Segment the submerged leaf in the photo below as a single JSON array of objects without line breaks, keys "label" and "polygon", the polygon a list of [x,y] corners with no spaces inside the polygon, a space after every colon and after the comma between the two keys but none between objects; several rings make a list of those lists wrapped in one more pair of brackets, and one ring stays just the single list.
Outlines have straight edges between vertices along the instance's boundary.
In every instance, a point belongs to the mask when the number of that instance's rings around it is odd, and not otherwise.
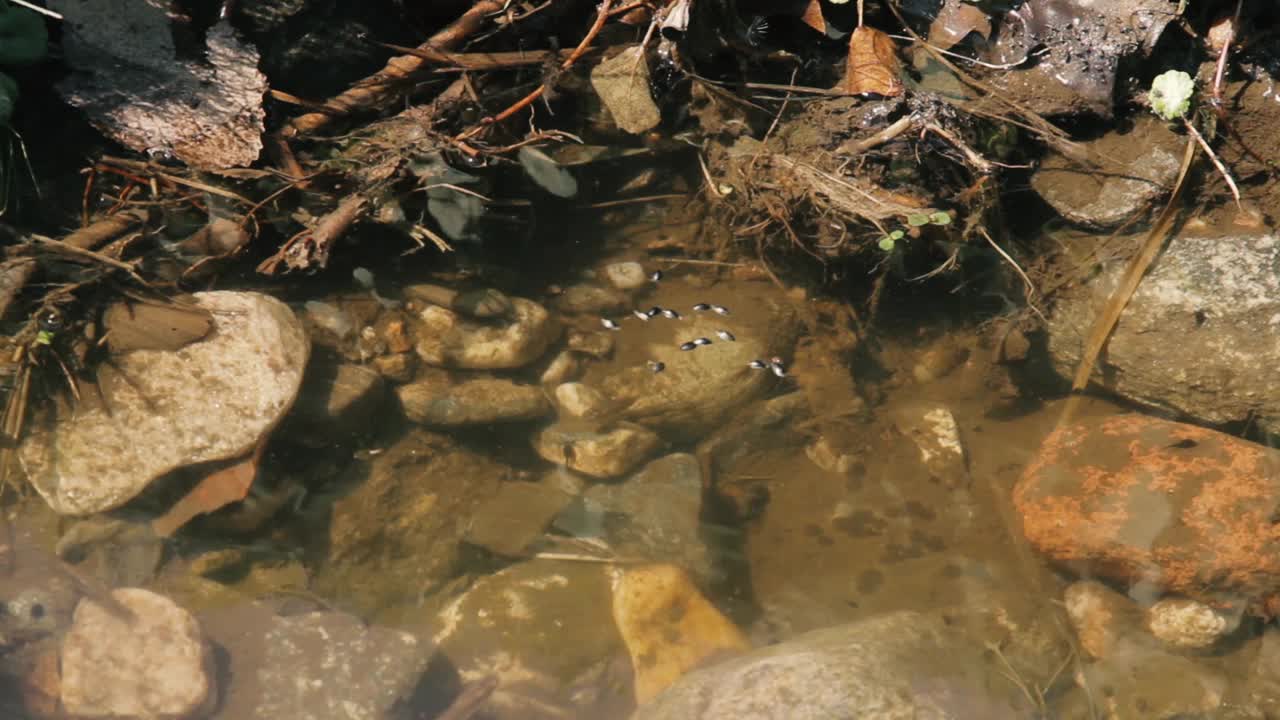
[{"label": "submerged leaf", "polygon": [[640,45],[625,49],[616,55],[601,62],[591,71],[590,80],[593,88],[619,128],[631,134],[642,134],[661,123],[661,114],[650,93],[650,74],[646,59]]},{"label": "submerged leaf", "polygon": [[541,187],[556,196],[566,198],[576,195],[578,188],[577,181],[570,172],[561,166],[543,152],[529,146],[523,146],[518,153],[518,158],[525,171],[532,180]]},{"label": "submerged leaf", "polygon": [[189,493],[179,500],[165,513],[152,521],[152,529],[159,537],[168,537],[196,516],[212,512],[232,503],[241,501],[246,497],[257,473],[259,462],[266,444],[264,439],[249,456],[228,466],[212,472],[199,482]]},{"label": "submerged leaf", "polygon": [[113,352],[125,352],[135,350],[150,350],[173,351],[206,337],[212,329],[213,321],[211,313],[206,309],[196,306],[174,304],[117,302],[108,307],[103,318],[107,341]]},{"label": "submerged leaf", "polygon": [[842,85],[845,91],[854,94],[872,94],[890,97],[903,93],[903,85],[900,79],[900,66],[893,41],[885,33],[862,25],[853,31],[850,37],[846,76]]}]

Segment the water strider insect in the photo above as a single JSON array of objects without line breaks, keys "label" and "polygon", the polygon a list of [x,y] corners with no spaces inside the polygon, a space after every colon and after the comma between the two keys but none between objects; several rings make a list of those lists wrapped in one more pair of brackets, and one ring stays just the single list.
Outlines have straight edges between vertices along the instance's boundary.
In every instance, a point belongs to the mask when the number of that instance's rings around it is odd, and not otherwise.
[{"label": "water strider insect", "polygon": [[732,342],[736,341],[736,338],[733,334],[726,330],[721,329],[716,331],[716,335],[722,340],[729,342]]},{"label": "water strider insect", "polygon": [[607,318],[601,318],[601,323],[604,328],[611,330],[621,330],[620,325],[615,321],[611,319]]}]

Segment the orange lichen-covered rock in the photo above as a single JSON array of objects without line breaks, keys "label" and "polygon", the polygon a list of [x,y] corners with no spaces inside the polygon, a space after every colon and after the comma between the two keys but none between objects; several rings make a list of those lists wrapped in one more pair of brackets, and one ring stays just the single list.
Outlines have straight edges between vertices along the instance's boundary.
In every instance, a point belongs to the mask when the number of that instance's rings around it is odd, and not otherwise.
[{"label": "orange lichen-covered rock", "polygon": [[1280,452],[1208,429],[1137,415],[1124,415],[1060,428],[1047,438],[1014,490],[1014,500],[1029,542],[1048,558],[1080,574],[1126,584],[1144,583],[1156,590],[1178,594],[1219,606],[1246,604],[1256,609],[1266,606],[1280,590]]}]

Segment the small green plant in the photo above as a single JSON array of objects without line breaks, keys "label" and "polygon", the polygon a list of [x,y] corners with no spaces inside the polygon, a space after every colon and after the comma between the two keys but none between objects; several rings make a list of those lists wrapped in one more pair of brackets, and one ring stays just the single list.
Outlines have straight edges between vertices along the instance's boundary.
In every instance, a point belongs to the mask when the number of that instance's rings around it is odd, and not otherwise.
[{"label": "small green plant", "polygon": [[1152,112],[1166,121],[1182,123],[1188,132],[1206,153],[1228,186],[1238,206],[1242,201],[1236,184],[1228,171],[1189,116],[1196,87],[1194,78],[1184,71],[1170,70],[1155,77],[1148,93],[1148,98]]},{"label": "small green plant", "polygon": [[902,229],[897,229],[886,235],[880,239],[878,244],[881,250],[886,252],[890,252],[896,247],[896,242],[904,237],[905,233]]},{"label": "small green plant", "polygon": [[1184,118],[1190,109],[1191,100],[1195,91],[1195,81],[1190,75],[1182,71],[1170,70],[1161,74],[1154,79],[1148,95],[1152,110],[1158,116],[1168,121],[1175,121]]},{"label": "small green plant", "polygon": [[[915,228],[930,225],[946,226],[953,222],[950,214],[944,211],[936,211],[929,213],[912,213],[906,217],[908,226]],[[905,235],[905,230],[897,229],[883,236],[878,241],[879,248],[886,252],[892,252],[896,246],[897,241],[902,239]]]}]

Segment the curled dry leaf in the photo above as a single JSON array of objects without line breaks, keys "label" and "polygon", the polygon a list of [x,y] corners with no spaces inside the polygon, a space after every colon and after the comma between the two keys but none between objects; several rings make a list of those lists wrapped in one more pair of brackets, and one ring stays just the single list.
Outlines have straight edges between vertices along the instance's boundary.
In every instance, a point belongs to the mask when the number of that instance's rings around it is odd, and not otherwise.
[{"label": "curled dry leaf", "polygon": [[943,4],[929,28],[928,39],[930,43],[944,50],[949,50],[972,33],[977,32],[984,38],[990,37],[992,29],[990,18],[977,6],[964,3],[959,0],[946,0]]},{"label": "curled dry leaf", "polygon": [[853,31],[850,37],[846,76],[843,83],[843,89],[850,94],[874,94],[889,97],[900,95],[904,89],[900,77],[900,66],[893,41],[884,32],[862,25]]}]

